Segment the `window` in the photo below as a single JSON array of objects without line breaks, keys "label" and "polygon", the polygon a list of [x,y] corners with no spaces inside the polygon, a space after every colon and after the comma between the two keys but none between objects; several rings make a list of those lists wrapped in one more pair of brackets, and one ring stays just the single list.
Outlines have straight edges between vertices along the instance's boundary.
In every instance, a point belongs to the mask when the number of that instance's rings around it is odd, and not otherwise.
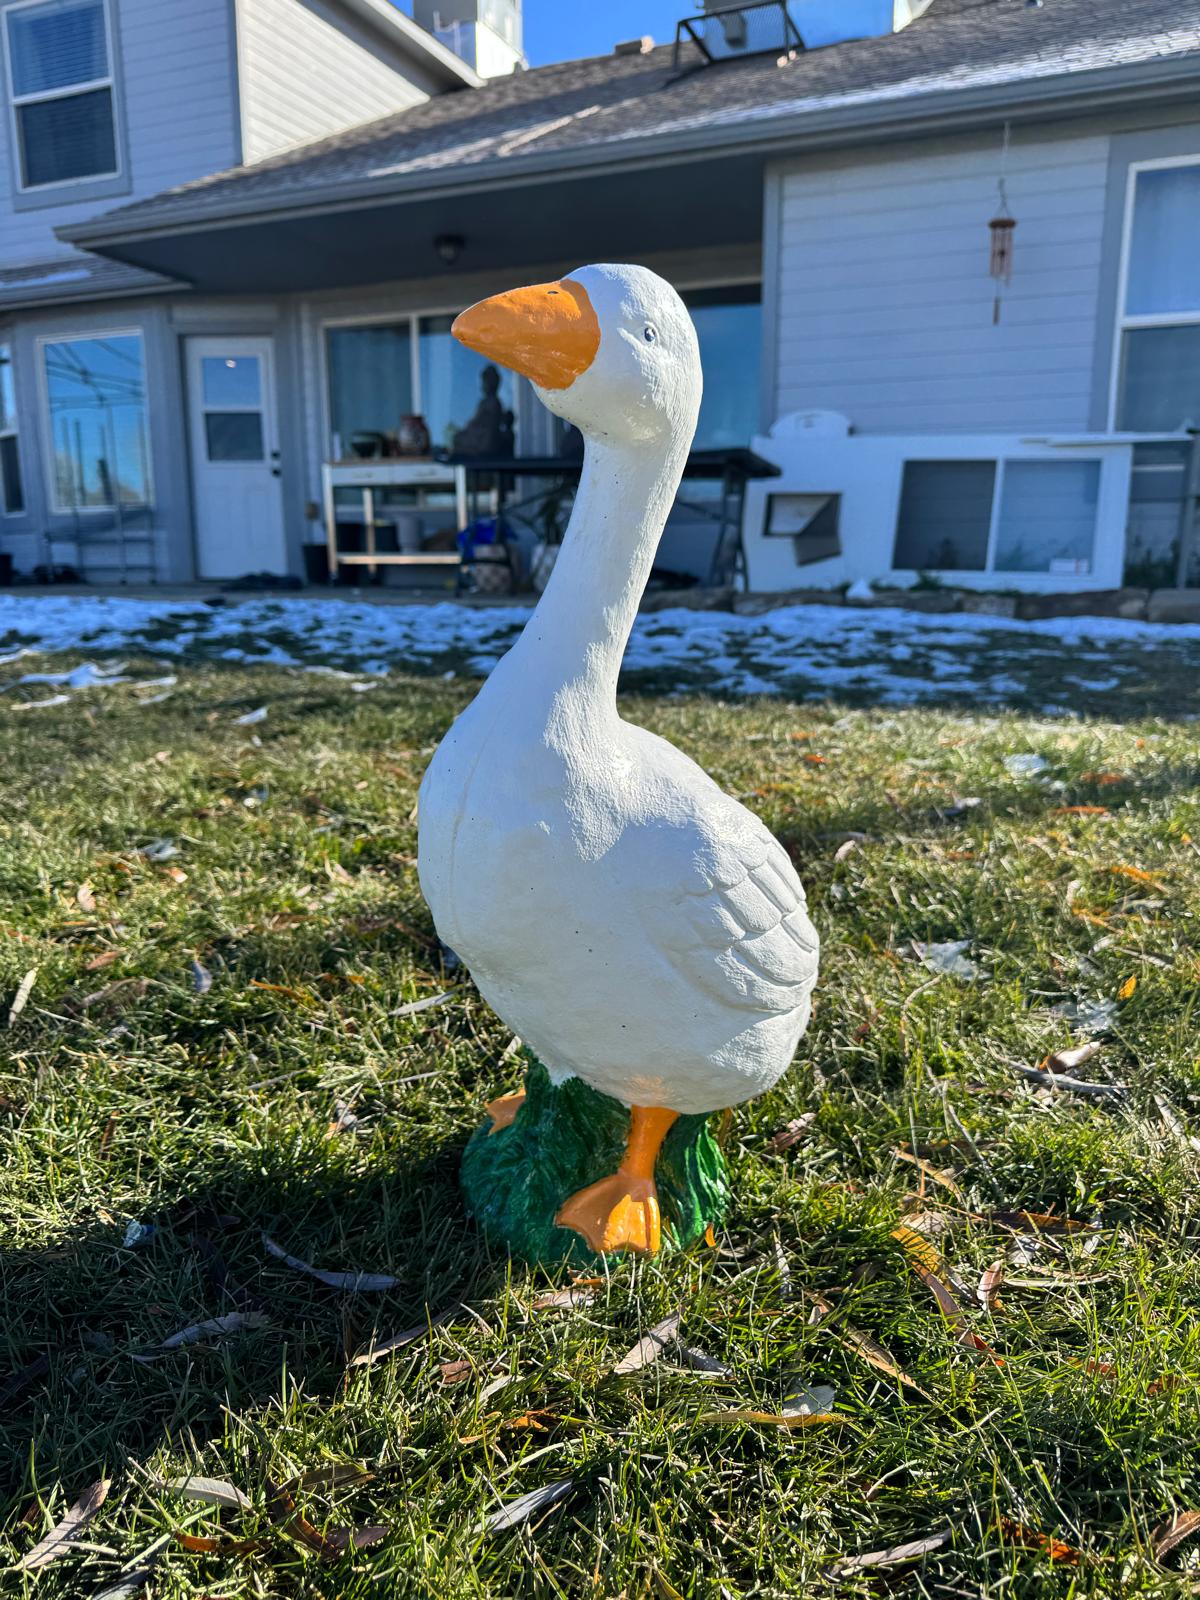
[{"label": "window", "polygon": [[683,292],[682,297],[691,313],[697,332],[704,377],[704,388],[694,446],[697,450],[746,446],[757,431],[760,407],[761,293],[759,284]]},{"label": "window", "polygon": [[906,461],[904,467],[893,560],[895,570],[912,571],[1087,575],[1093,571],[1102,469],[1099,459],[1065,459],[950,460]]},{"label": "window", "polygon": [[25,191],[116,174],[119,168],[115,122],[114,88],[106,0],[31,0],[5,8],[8,69],[19,187]]},{"label": "window", "polygon": [[141,334],[125,332],[44,342],[43,349],[52,460],[51,483],[53,504],[56,511],[89,510],[112,506],[133,507],[149,505],[150,487],[146,394]]},{"label": "window", "polygon": [[25,508],[18,449],[14,372],[11,345],[0,340],[0,509],[9,514],[21,513]]},{"label": "window", "polygon": [[372,455],[394,451],[402,419],[411,413],[424,416],[433,448],[479,455],[511,454],[515,423],[514,374],[497,367],[453,338],[450,332],[453,316],[406,317],[398,322],[328,327],[327,348],[330,429],[335,456]]},{"label": "window", "polygon": [[908,461],[904,468],[893,564],[897,570],[986,571],[996,472],[994,461],[958,461]]},{"label": "window", "polygon": [[1200,423],[1200,162],[1199,158],[1134,168],[1131,178],[1120,322],[1118,372],[1114,423],[1117,428],[1140,432],[1176,432],[1189,422]]}]

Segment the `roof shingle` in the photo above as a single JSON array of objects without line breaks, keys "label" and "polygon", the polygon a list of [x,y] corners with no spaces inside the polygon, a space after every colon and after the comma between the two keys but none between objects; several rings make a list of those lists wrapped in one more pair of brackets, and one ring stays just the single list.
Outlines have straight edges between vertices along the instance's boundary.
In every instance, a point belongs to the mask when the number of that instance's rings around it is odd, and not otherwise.
[{"label": "roof shingle", "polygon": [[208,177],[107,214],[105,222],[151,227],[205,210],[215,218],[230,209],[287,207],[350,185],[388,191],[439,171],[462,173],[526,157],[610,148],[617,159],[637,142],[706,129],[719,141],[724,130],[817,112],[976,86],[998,86],[1200,53],[1200,0],[934,0],[928,12],[901,33],[805,51],[783,64],[770,55],[717,63],[676,73],[670,44],[641,55],[596,57],[544,67],[488,81],[483,87],[449,94],[256,164]]}]

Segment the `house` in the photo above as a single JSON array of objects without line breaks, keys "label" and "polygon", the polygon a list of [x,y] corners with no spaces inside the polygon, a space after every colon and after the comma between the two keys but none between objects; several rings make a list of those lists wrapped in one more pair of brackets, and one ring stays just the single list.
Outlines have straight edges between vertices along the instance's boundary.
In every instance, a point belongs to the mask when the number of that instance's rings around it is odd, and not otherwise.
[{"label": "house", "polygon": [[[26,572],[53,552],[97,580],[132,571],[167,581],[320,570],[322,462],[420,412],[438,445],[467,423],[479,398],[480,364],[448,336],[452,313],[483,294],[597,259],[640,260],[672,279],[694,310],[707,372],[701,444],[757,447],[781,472],[748,494],[744,535],[750,585],[780,589],[928,573],[981,587],[1090,588],[1186,579],[1200,472],[1188,424],[1200,421],[1200,0],[757,0],[690,21],[672,45],[633,41],[602,57],[483,78],[442,42],[465,42],[482,67],[480,27],[520,50],[514,0],[457,5],[441,37],[374,0],[156,0],[0,0],[9,85],[10,195],[0,197],[0,459],[5,477],[0,546]],[[518,455],[544,455],[560,442],[526,383],[504,377]],[[31,17],[47,42],[27,48]],[[354,50],[373,73],[342,66]]]}]

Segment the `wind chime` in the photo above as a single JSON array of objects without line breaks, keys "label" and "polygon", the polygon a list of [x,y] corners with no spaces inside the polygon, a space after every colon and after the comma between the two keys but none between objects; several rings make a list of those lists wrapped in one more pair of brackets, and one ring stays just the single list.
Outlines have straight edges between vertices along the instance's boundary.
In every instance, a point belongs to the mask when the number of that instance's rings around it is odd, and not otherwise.
[{"label": "wind chime", "polygon": [[990,257],[989,272],[996,285],[993,304],[993,325],[999,325],[1003,290],[1011,281],[1012,274],[1016,221],[1011,214],[1008,201],[1006,182],[1010,133],[1010,125],[1006,120],[1004,127],[1000,172],[998,179],[998,210],[988,224],[990,233]]}]

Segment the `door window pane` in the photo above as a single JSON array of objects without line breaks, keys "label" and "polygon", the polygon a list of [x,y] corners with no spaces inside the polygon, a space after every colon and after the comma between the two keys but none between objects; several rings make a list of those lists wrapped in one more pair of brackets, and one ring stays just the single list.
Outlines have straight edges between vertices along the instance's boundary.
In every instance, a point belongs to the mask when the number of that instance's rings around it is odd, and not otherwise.
[{"label": "door window pane", "polygon": [[1137,175],[1129,255],[1126,313],[1130,315],[1200,312],[1200,164],[1142,171]]},{"label": "door window pane", "polygon": [[1066,576],[1090,573],[1092,567],[1101,464],[1096,460],[1052,461],[1009,461],[1004,470],[993,569],[999,572],[1054,573]]},{"label": "door window pane", "polygon": [[150,503],[146,395],[141,334],[118,334],[46,343],[44,357],[53,457],[53,490],[56,509],[82,509],[114,505],[137,506]]},{"label": "door window pane", "polygon": [[201,361],[203,402],[205,406],[258,408],[261,404],[260,364],[258,357],[203,357]]},{"label": "door window pane", "polygon": [[111,89],[102,88],[87,93],[26,103],[17,107],[20,140],[22,185],[25,189],[115,172],[117,167]]},{"label": "door window pane", "polygon": [[399,323],[327,329],[330,421],[331,432],[340,438],[343,457],[354,454],[354,435],[383,435],[396,433],[403,416],[413,411],[410,325],[407,320]]},{"label": "door window pane", "polygon": [[450,333],[452,317],[421,318],[419,338],[421,406],[434,448],[478,457],[505,456],[513,454],[515,427],[514,374],[459,343]]},{"label": "door window pane", "polygon": [[908,461],[904,468],[893,564],[898,570],[959,571],[985,571],[995,482],[995,461]]},{"label": "door window pane", "polygon": [[695,324],[703,371],[703,394],[693,449],[745,447],[758,430],[761,334],[760,288],[756,286],[685,292],[683,296]]},{"label": "door window pane", "polygon": [[205,412],[207,455],[209,461],[260,461],[264,457],[261,413],[252,411],[236,412]]},{"label": "door window pane", "polygon": [[1143,432],[1174,432],[1188,423],[1200,423],[1200,324],[1186,324],[1172,327],[1129,329],[1124,335],[1124,358],[1118,428]]},{"label": "door window pane", "polygon": [[8,13],[8,34],[14,96],[37,95],[108,77],[109,71],[103,0],[48,0],[45,4],[17,9]]}]

